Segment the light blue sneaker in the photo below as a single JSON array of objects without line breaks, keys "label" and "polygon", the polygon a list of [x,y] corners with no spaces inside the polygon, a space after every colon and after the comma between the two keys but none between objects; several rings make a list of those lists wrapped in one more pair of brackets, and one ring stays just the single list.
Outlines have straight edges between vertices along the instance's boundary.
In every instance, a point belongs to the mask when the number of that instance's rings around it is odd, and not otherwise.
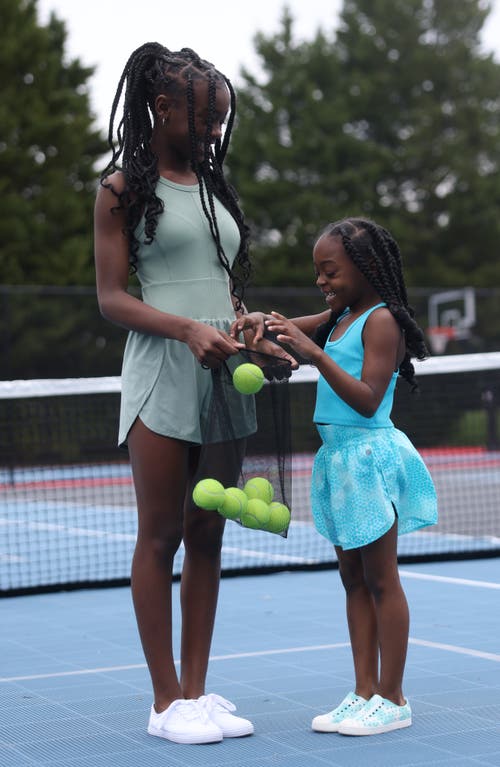
[{"label": "light blue sneaker", "polygon": [[408,699],[402,707],[378,695],[374,695],[369,700],[354,716],[345,719],[338,725],[338,733],[345,735],[353,735],[357,736],[381,734],[394,730],[410,726],[412,722],[411,708]]},{"label": "light blue sneaker", "polygon": [[353,692],[349,692],[348,694],[338,706],[327,714],[319,715],[314,718],[312,722],[312,730],[319,732],[338,732],[340,723],[347,717],[352,717],[367,703],[366,699],[357,695]]}]

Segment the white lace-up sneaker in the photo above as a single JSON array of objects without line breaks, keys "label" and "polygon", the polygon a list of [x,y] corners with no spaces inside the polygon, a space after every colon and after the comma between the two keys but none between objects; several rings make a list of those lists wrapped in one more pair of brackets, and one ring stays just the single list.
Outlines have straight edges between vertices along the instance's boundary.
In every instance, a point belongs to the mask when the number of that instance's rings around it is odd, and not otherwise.
[{"label": "white lace-up sneaker", "polygon": [[197,700],[185,699],[178,699],[173,701],[167,709],[158,714],[152,706],[147,730],[149,734],[161,737],[177,743],[186,744],[202,744],[222,741],[223,736],[222,731],[208,716],[206,710]]},{"label": "white lace-up sneaker", "polygon": [[213,723],[219,727],[222,732],[224,737],[238,737],[250,735],[254,732],[254,726],[249,720],[237,716],[232,713],[236,710],[236,706],[232,703],[221,696],[213,693],[201,696],[198,700]]}]

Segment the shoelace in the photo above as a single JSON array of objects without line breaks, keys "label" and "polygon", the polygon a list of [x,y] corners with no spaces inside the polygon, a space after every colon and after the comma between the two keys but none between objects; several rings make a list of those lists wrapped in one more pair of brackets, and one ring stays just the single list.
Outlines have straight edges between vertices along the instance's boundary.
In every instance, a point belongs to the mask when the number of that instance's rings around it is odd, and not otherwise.
[{"label": "shoelace", "polygon": [[178,702],[176,706],[176,710],[182,717],[188,721],[191,721],[195,719],[201,719],[202,723],[207,723],[209,720],[208,714],[204,706],[199,704],[197,700],[192,699],[183,699]]},{"label": "shoelace", "polygon": [[205,711],[210,710],[217,707],[221,707],[230,712],[236,711],[236,706],[232,703],[226,699],[219,695],[214,693],[209,694],[201,697],[199,700],[202,706]]}]

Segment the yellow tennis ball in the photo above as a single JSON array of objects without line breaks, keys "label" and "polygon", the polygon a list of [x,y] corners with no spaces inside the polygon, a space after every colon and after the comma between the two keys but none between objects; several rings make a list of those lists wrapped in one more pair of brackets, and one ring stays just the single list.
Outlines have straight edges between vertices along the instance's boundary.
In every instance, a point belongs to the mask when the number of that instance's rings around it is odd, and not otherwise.
[{"label": "yellow tennis ball", "polygon": [[268,504],[257,498],[249,499],[246,508],[241,517],[241,523],[246,527],[254,529],[264,529],[268,522],[270,517],[270,509]]},{"label": "yellow tennis ball", "polygon": [[242,394],[254,394],[261,390],[264,383],[264,375],[262,369],[258,366],[252,363],[244,363],[235,368],[233,375],[233,383],[235,388]]},{"label": "yellow tennis ball", "polygon": [[270,516],[265,528],[268,531],[275,533],[280,533],[287,529],[289,525],[291,516],[290,511],[286,505],[279,502],[272,502],[269,506],[270,512]]},{"label": "yellow tennis ball", "polygon": [[247,481],[244,487],[244,491],[249,499],[258,498],[268,504],[273,500],[274,494],[274,489],[271,483],[265,477],[253,477]]},{"label": "yellow tennis ball", "polygon": [[219,513],[226,518],[234,520],[240,518],[246,509],[248,503],[248,499],[245,493],[240,489],[236,487],[230,487],[225,489],[223,502],[218,508]]},{"label": "yellow tennis ball", "polygon": [[194,488],[192,497],[196,505],[203,509],[212,510],[217,510],[224,500],[224,487],[220,482],[214,479],[207,478],[199,481]]}]

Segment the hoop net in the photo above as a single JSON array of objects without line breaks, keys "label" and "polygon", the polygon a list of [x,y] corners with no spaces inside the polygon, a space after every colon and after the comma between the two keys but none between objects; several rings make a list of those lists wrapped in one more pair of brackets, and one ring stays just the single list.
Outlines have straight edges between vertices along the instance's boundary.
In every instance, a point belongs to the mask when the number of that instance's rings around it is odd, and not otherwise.
[{"label": "hoop net", "polygon": [[456,337],[456,332],[454,326],[432,326],[427,329],[428,339],[433,353],[437,355],[443,354],[447,346],[448,342]]}]

